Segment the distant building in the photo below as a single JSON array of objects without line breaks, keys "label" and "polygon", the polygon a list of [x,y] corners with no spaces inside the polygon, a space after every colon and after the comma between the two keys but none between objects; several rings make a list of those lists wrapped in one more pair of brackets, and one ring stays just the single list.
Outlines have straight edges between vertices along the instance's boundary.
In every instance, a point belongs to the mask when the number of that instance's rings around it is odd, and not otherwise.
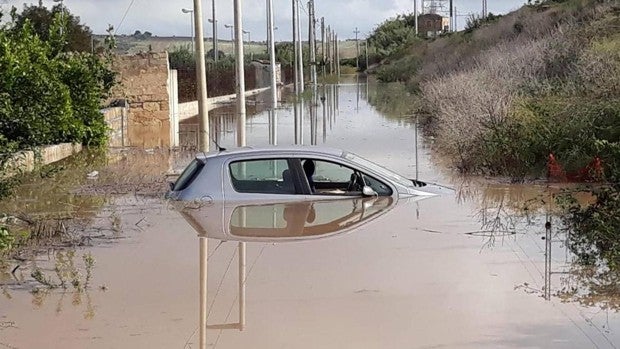
[{"label": "distant building", "polygon": [[418,17],[418,32],[422,35],[428,37],[434,37],[440,35],[441,33],[449,31],[450,26],[449,19],[438,14],[430,13],[426,13],[428,14],[423,14]]}]

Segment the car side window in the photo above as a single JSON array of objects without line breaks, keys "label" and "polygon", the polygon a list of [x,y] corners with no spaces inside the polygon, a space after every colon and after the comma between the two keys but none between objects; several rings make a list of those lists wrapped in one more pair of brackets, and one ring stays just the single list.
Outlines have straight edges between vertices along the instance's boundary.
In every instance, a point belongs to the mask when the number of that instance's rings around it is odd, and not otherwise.
[{"label": "car side window", "polygon": [[313,193],[320,195],[361,195],[364,186],[370,186],[379,196],[388,196],[392,194],[391,188],[382,182],[359,171],[337,163],[327,161],[312,159],[302,159],[302,165],[305,173]]},{"label": "car side window", "polygon": [[369,186],[376,192],[378,196],[388,196],[392,195],[392,191],[390,187],[382,182],[374,178],[367,175],[363,175],[363,177],[365,185]]},{"label": "car side window", "polygon": [[[356,171],[343,165],[326,161],[305,159],[303,162],[304,171],[311,186],[313,193],[321,195],[361,195],[361,191],[362,187],[357,186],[357,176]],[[306,164],[311,161],[314,164],[312,172],[306,170],[307,166]]]},{"label": "car side window", "polygon": [[244,193],[283,194],[296,194],[295,183],[294,177],[286,159],[262,159],[260,160],[255,160],[239,161],[231,163],[229,167],[232,185],[237,192]]}]

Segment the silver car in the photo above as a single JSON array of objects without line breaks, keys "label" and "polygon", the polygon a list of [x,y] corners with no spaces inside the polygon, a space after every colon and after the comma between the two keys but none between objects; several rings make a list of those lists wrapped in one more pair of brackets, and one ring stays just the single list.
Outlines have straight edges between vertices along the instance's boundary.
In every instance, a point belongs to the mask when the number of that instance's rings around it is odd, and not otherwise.
[{"label": "silver car", "polygon": [[308,146],[246,147],[206,154],[199,154],[186,168],[175,183],[171,183],[171,189],[167,196],[173,200],[192,201],[204,203],[225,202],[254,202],[259,203],[340,199],[350,197],[390,196],[396,201],[403,197],[435,195],[421,190],[425,183],[406,178],[347,151],[332,148]]}]

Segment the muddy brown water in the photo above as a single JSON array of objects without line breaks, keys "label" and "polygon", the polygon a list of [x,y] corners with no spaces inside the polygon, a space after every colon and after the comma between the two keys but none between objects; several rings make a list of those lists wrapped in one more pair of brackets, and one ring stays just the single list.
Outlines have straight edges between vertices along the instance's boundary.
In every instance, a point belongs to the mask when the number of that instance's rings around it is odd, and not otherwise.
[{"label": "muddy brown water", "polygon": [[[397,203],[345,203],[338,208],[315,206],[240,208],[251,229],[243,229],[237,209],[229,210],[232,223],[223,234],[196,231],[202,222],[191,222],[160,198],[166,187],[163,174],[186,164],[189,154],[134,152],[97,165],[71,167],[53,183],[62,189],[47,191],[38,180],[27,184],[17,200],[2,203],[4,211],[10,208],[43,215],[47,211],[71,216],[88,211],[78,229],[91,238],[75,250],[72,270],[87,274],[81,257],[88,253],[96,260],[87,289],[48,290],[30,277],[34,264],[53,280],[61,249],[50,248],[27,261],[11,261],[0,279],[3,284],[0,299],[0,348],[199,348],[199,246],[201,239],[208,239],[208,325],[205,338],[208,348],[615,348],[620,346],[620,316],[608,306],[614,299],[603,297],[589,298],[586,291],[570,296],[563,292],[580,285],[562,232],[552,231],[551,258],[546,258],[545,223],[553,208],[539,200],[548,196],[546,185],[512,185],[460,178],[438,164],[426,141],[419,136],[418,178],[457,189],[443,189],[438,197]],[[315,122],[305,110],[304,141],[347,149],[411,177],[416,176],[415,125],[410,117],[380,114],[368,101],[378,87],[352,81],[326,87],[325,115],[319,102]],[[235,126],[228,108],[213,112],[213,123],[222,147],[234,146]],[[248,144],[268,144],[268,118],[264,112],[248,118]],[[279,144],[293,144],[293,110],[287,106],[279,110]],[[239,244],[236,240],[245,240],[245,285],[240,293]],[[283,231],[285,239],[264,229],[272,220],[275,225],[296,222]],[[99,171],[98,179],[87,179],[88,172]],[[525,202],[531,205],[527,215],[521,209]],[[14,276],[5,271],[20,265]]]}]

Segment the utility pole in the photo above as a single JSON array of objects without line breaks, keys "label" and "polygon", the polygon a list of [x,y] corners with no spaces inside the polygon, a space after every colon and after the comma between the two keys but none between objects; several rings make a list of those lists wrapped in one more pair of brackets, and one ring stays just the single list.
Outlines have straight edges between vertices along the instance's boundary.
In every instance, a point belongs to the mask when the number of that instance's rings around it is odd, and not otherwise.
[{"label": "utility pole", "polygon": [[270,66],[271,72],[270,76],[271,84],[271,103],[270,132],[270,144],[277,145],[277,109],[278,105],[277,92],[276,69],[275,43],[274,36],[273,0],[267,0],[268,24],[268,41],[270,60]]},{"label": "utility pole", "polygon": [[214,58],[214,62],[217,63],[219,58],[218,36],[217,28],[216,11],[216,1],[212,0],[212,19],[213,43]]},{"label": "utility pole", "polygon": [[301,22],[300,1],[302,0],[296,0],[297,12],[297,44],[299,48],[298,51],[299,57],[298,61],[299,67],[299,82],[300,86],[299,89],[300,93],[304,93],[304,74],[303,51],[303,43],[301,39],[302,38],[301,31]]},{"label": "utility pole", "polygon": [[298,57],[297,34],[297,11],[296,0],[292,0],[292,23],[293,37],[292,39],[294,51],[294,60],[293,64],[294,78],[294,89],[295,95],[299,95],[299,86],[298,81],[299,75],[297,70],[298,68]]},{"label": "utility pole", "polygon": [[334,35],[335,39],[334,45],[335,54],[334,52],[335,60],[335,67],[338,78],[340,78],[341,74],[340,57],[339,43],[338,36],[337,34]]},{"label": "utility pole", "polygon": [[368,39],[366,39],[365,42],[365,51],[366,65],[366,69],[367,71],[369,67],[369,63],[368,46]]},{"label": "utility pole", "polygon": [[329,65],[329,74],[333,74],[334,73],[333,68],[332,51],[333,53],[332,45],[333,47],[332,34],[331,29],[329,25],[327,27],[327,48],[326,46],[327,52],[327,61]]},{"label": "utility pole", "polygon": [[358,35],[360,32],[356,26],[354,33],[355,33],[356,49],[356,66],[358,72],[359,70],[359,61],[360,51],[359,46]]},{"label": "utility pole", "polygon": [[209,123],[207,93],[206,68],[205,61],[203,25],[202,16],[202,10],[201,6],[202,0],[194,0],[194,11],[195,41],[195,54],[197,81],[198,81],[197,90],[198,104],[200,124],[199,131],[199,150],[203,152],[209,152]]},{"label": "utility pole", "polygon": [[246,117],[245,94],[244,60],[243,32],[242,21],[242,11],[241,0],[234,0],[234,20],[235,42],[236,77],[237,113],[237,147],[244,147],[246,144]]},{"label": "utility pole", "polygon": [[453,0],[450,0],[449,4],[450,24],[450,32],[454,32],[455,31],[454,20],[454,12],[453,14],[454,7]]},{"label": "utility pole", "polygon": [[455,31],[458,31],[458,15],[457,8],[455,5],[454,10],[454,21]]},{"label": "utility pole", "polygon": [[413,0],[414,2],[414,19],[415,33],[417,37],[419,35],[418,14],[418,0]]},{"label": "utility pole", "polygon": [[[193,0],[194,4],[193,8],[194,12],[194,26],[196,30],[195,41],[195,50],[194,55],[196,63],[198,107],[199,113],[199,150],[205,152],[209,152],[209,123],[207,93],[206,69],[204,56],[204,41],[202,15],[202,0]],[[199,290],[200,298],[199,305],[200,309],[199,322],[200,327],[199,332],[199,344],[201,348],[207,348],[207,312],[208,308],[207,297],[207,271],[208,239],[201,237],[199,251],[200,257],[205,263],[200,265]]]},{"label": "utility pole", "polygon": [[482,3],[482,18],[486,18],[488,15],[488,13],[487,0],[483,0]]},{"label": "utility pole", "polygon": [[314,0],[310,0],[308,3],[309,15],[309,59],[311,79],[313,86],[317,83],[316,58],[316,42],[315,38],[316,30],[315,12],[314,5]]},{"label": "utility pole", "polygon": [[325,24],[324,17],[322,17],[321,20],[321,42],[322,50],[321,48],[322,60],[322,72],[324,77],[326,73],[326,65],[325,67],[326,61],[326,44],[325,39],[326,41]]}]

